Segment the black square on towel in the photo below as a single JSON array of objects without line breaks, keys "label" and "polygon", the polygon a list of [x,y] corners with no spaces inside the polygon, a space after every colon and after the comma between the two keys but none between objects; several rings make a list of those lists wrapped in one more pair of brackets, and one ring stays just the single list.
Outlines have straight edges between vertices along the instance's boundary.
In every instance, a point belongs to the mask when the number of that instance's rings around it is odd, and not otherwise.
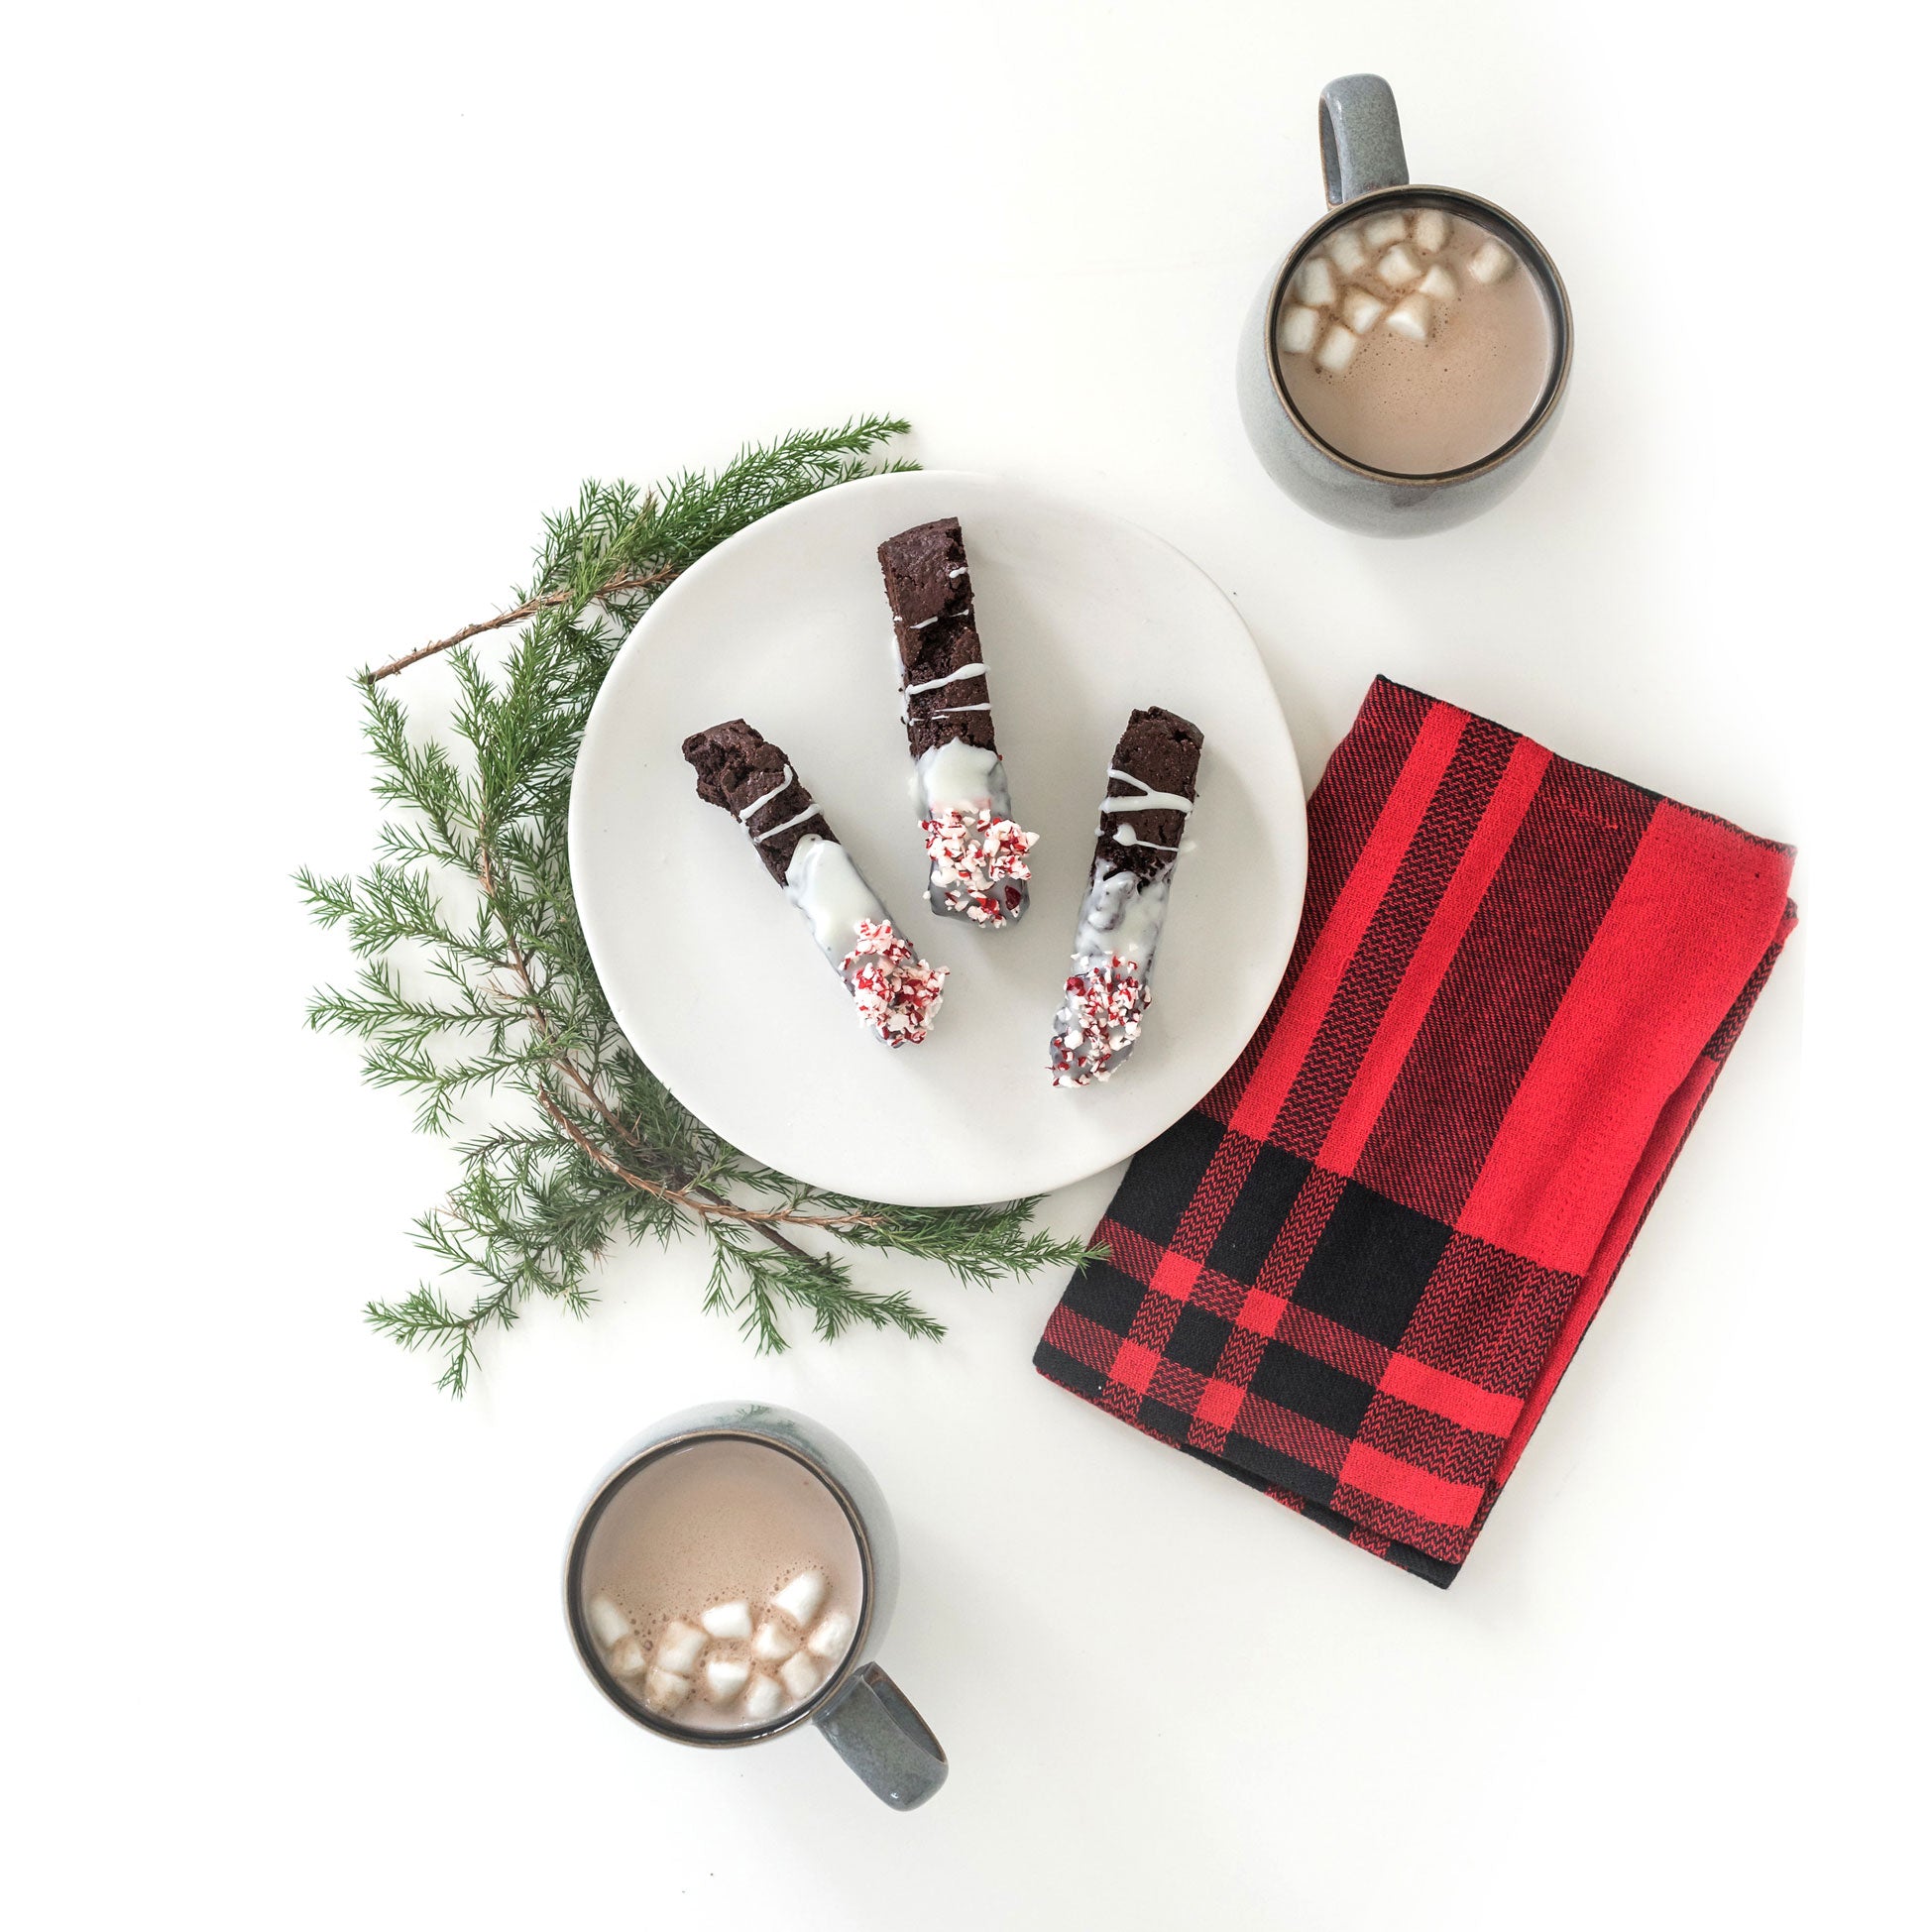
[{"label": "black square on towel", "polygon": [[1391,1348],[1398,1346],[1452,1231],[1447,1225],[1352,1182],[1345,1186],[1294,1294],[1294,1301]]}]

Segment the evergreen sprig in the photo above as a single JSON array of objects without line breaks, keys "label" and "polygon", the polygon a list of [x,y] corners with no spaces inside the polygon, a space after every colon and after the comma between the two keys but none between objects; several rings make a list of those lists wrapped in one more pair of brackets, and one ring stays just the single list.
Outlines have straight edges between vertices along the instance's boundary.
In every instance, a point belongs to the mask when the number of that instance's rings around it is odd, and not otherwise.
[{"label": "evergreen sprig", "polygon": [[[605,1002],[577,917],[567,862],[568,798],[575,756],[591,704],[622,637],[667,584],[714,545],[777,508],[856,476],[913,465],[874,459],[905,422],[868,417],[745,449],[716,473],[687,472],[649,489],[587,481],[572,508],[548,518],[533,577],[510,609],[365,673],[365,738],[376,764],[375,792],[397,814],[381,828],[379,856],[361,876],[296,875],[312,916],[345,932],[358,965],[353,980],[312,997],[309,1024],[360,1040],[366,1079],[409,1095],[417,1128],[451,1140],[459,1176],[445,1201],[415,1221],[415,1244],[449,1275],[477,1279],[466,1302],[425,1283],[399,1301],[369,1304],[368,1320],[406,1348],[440,1355],[439,1387],[461,1396],[476,1369],[481,1336],[511,1326],[533,1294],[585,1312],[593,1264],[621,1240],[666,1243],[700,1231],[713,1252],[704,1307],[732,1317],[761,1352],[787,1346],[783,1315],[802,1314],[828,1340],[858,1324],[937,1339],[945,1328],[902,1294],[858,1286],[846,1250],[882,1250],[936,1261],[968,1286],[1075,1265],[1086,1251],[1030,1227],[1034,1201],[922,1210],[867,1202],[814,1189],[750,1160],[688,1113],[630,1050]],[[457,700],[445,737],[416,735],[386,681],[410,664],[446,652]],[[487,665],[475,640],[501,631],[509,646]],[[465,1135],[462,1122],[479,1104],[504,1117]]]}]

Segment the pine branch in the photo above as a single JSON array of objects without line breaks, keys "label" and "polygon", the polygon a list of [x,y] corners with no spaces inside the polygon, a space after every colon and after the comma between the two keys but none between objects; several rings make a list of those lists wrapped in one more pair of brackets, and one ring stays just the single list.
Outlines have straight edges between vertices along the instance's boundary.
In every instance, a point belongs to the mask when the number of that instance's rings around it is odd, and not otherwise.
[{"label": "pine branch", "polygon": [[371,685],[433,655],[547,612],[581,614],[595,603],[618,609],[660,589],[697,557],[772,509],[857,476],[917,467],[905,462],[871,463],[872,454],[886,439],[909,432],[910,423],[898,418],[861,416],[836,430],[791,436],[769,446],[746,446],[717,476],[688,471],[654,491],[640,494],[627,485],[584,484],[576,510],[546,519],[546,539],[536,580],[511,609],[473,623],[362,675]]},{"label": "pine branch", "polygon": [[[754,1163],[692,1117],[629,1049],[602,993],[576,914],[566,854],[570,779],[589,709],[622,636],[670,581],[715,545],[785,503],[881,468],[876,453],[905,423],[869,417],[742,450],[716,475],[688,471],[651,489],[587,482],[572,508],[548,518],[532,578],[508,609],[365,674],[364,734],[379,799],[395,811],[379,835],[380,855],[357,877],[298,872],[295,884],[315,920],[344,932],[359,969],[349,986],[319,990],[308,1006],[309,1025],[358,1040],[367,1080],[410,1095],[419,1128],[451,1139],[459,1176],[442,1205],[416,1222],[416,1243],[443,1273],[480,1284],[467,1308],[425,1283],[399,1302],[370,1304],[368,1320],[404,1347],[441,1356],[439,1386],[461,1396],[478,1367],[480,1338],[511,1326],[531,1295],[586,1312],[591,1269],[619,1240],[671,1242],[702,1230],[712,1249],[705,1307],[728,1316],[763,1352],[787,1346],[785,1316],[804,1315],[825,1340],[863,1325],[936,1340],[945,1328],[904,1295],[857,1286],[846,1249],[936,1260],[966,1285],[1073,1266],[1085,1251],[1031,1227],[1034,1202],[930,1211],[887,1206],[825,1193]],[[446,738],[418,738],[383,680],[434,654],[444,658],[457,697]],[[459,1141],[458,1114],[489,1094],[511,1115]]]},{"label": "pine branch", "polygon": [[[576,593],[567,588],[528,598],[512,609],[470,624],[446,637],[428,643],[362,675],[371,683],[396,674],[421,660],[502,627],[521,622],[541,612],[571,603]],[[661,587],[677,573],[669,567],[643,575],[619,574],[599,588],[598,598],[620,598]]]}]

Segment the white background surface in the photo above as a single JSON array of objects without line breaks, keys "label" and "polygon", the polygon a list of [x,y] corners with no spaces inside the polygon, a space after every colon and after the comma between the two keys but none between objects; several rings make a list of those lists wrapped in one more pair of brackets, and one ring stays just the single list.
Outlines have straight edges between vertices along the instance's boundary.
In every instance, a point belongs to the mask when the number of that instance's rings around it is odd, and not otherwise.
[{"label": "white background surface", "polygon": [[[1869,7],[1795,19],[1724,6],[1010,5],[37,10],[5,28],[6,406],[9,1136],[4,1857],[0,1899],[18,1925],[510,1925],[1510,1927],[1900,1922],[1884,1901],[1915,1820],[1920,1674],[1898,1608],[1922,1559],[1921,1449],[1923,857],[1886,845],[1922,756],[1923,567],[1911,574],[1925,426],[1901,375],[1926,312],[1917,163],[1884,143],[1913,51]],[[932,462],[1001,471],[1126,513],[1180,543],[1239,600],[1314,775],[1377,669],[1503,719],[1563,750],[1803,846],[1803,927],[1464,1578],[1444,1597],[1040,1383],[1027,1361],[1057,1282],[968,1295],[897,1270],[956,1322],[943,1349],[869,1338],[759,1362],[699,1309],[696,1251],[623,1259],[587,1323],[534,1308],[460,1408],[358,1318],[416,1278],[403,1230],[448,1169],[298,1012],[343,954],[296,915],[288,869],[360,864],[373,837],[346,672],[493,609],[582,475],[642,476],[864,407],[907,411]],[[875,1806],[810,1735],[744,1755],[680,1754],[638,1735],[589,1693],[562,1637],[555,1565],[580,1484],[618,1441],[660,1411],[731,1392],[819,1414],[866,1454],[898,1507],[908,1581],[887,1660],[952,1749],[952,1784],[911,1818]],[[1452,179],[1513,207],[1559,257],[1580,324],[1571,411],[1532,485],[1479,525],[1405,548],[1335,534],[1279,500],[1243,446],[1229,390],[1234,333],[1255,285],[1315,209],[1314,94],[1356,67],[1393,78],[1418,178]],[[1085,1232],[1109,1192],[1098,1180],[1049,1204],[1056,1227]]]}]

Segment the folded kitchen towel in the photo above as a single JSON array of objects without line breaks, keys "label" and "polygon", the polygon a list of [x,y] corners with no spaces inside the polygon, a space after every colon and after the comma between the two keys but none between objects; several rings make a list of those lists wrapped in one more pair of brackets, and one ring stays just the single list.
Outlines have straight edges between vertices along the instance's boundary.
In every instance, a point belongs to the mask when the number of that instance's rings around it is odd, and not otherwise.
[{"label": "folded kitchen towel", "polygon": [[1293,959],[1259,1031],[1215,1090],[1135,1159],[1095,1236],[1110,1255],[1080,1270],[1054,1311],[1034,1360],[1045,1376],[1435,1584],[1451,1583],[1590,1322],[1791,930],[1790,850],[1564,757],[1480,717],[1379,678],[1310,799],[1308,896]]}]

